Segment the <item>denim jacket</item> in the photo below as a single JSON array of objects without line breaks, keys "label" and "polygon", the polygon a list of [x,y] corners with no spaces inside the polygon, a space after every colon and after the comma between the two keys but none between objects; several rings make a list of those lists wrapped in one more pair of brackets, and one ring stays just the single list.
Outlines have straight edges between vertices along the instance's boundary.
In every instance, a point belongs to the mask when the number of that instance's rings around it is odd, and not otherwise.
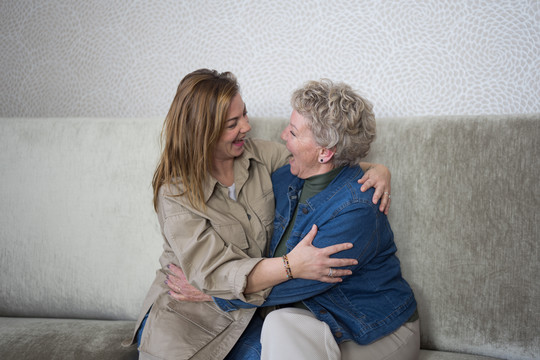
[{"label": "denim jacket", "polygon": [[[328,324],[337,342],[352,340],[360,344],[368,344],[393,332],[406,322],[416,310],[416,302],[411,288],[402,276],[392,232],[386,216],[378,210],[378,205],[372,203],[373,190],[362,192],[357,181],[363,174],[361,167],[345,167],[323,191],[299,205],[295,223],[287,243],[288,252],[310,231],[313,224],[318,225],[318,232],[312,244],[320,248],[343,242],[353,242],[353,248],[333,255],[333,257],[358,259],[358,265],[347,267],[354,271],[352,275],[344,277],[341,283],[333,284],[301,279],[293,279],[273,287],[265,302],[261,306],[270,306],[294,303],[300,300],[320,320]],[[272,256],[296,208],[303,181],[290,173],[290,166],[286,165],[275,172],[272,176],[276,205],[273,236],[270,246],[270,256]],[[256,306],[237,300],[226,300],[215,298],[216,302],[224,312]]]}]

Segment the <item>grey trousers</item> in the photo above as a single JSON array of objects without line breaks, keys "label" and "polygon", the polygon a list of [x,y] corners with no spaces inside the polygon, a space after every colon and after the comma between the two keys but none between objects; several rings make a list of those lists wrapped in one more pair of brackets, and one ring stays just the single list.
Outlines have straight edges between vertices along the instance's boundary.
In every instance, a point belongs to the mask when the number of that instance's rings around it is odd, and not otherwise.
[{"label": "grey trousers", "polygon": [[420,329],[419,320],[411,323],[406,323],[394,332],[368,345],[360,345],[352,341],[348,341],[338,345],[335,340],[327,324],[318,320],[312,313],[306,310],[297,308],[286,308],[273,311],[265,318],[261,338],[262,347],[261,360],[268,360],[278,359],[283,360],[291,359],[328,360],[375,360],[379,359],[390,360],[415,360],[419,358],[420,338]]}]

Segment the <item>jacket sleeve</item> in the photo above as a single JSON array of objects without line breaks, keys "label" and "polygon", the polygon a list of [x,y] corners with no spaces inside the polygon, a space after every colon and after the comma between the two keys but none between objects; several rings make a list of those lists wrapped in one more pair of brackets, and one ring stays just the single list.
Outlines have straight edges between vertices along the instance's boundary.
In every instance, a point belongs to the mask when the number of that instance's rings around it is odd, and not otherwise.
[{"label": "jacket sleeve", "polygon": [[[314,240],[313,245],[320,248],[344,242],[352,242],[354,247],[331,256],[333,257],[344,258],[353,258],[358,260],[357,266],[346,267],[354,272],[361,271],[362,267],[370,261],[375,255],[380,241],[378,227],[384,225],[387,221],[383,221],[384,215],[371,205],[363,201],[348,207],[344,211],[324,224],[318,224],[319,230]],[[326,283],[318,281],[301,279],[293,279],[273,287],[265,302],[259,305],[255,305],[241,300],[227,300],[215,298],[216,303],[223,311],[232,311],[241,308],[262,307],[287,304],[305,300],[324,292],[339,284]],[[308,231],[305,231],[300,238],[304,238]]]},{"label": "jacket sleeve", "polygon": [[[183,206],[179,197],[163,195],[160,191],[160,202],[157,215],[161,218],[163,234],[165,238],[165,250],[172,251],[190,284],[207,294],[228,299],[233,298],[240,299],[247,302],[262,303],[269,290],[263,291],[245,296],[243,292],[247,283],[247,276],[262,258],[251,258],[242,251],[241,241],[245,241],[240,224],[234,224],[226,225],[231,228],[225,230],[232,234],[228,242],[224,241],[213,227],[209,220],[194,210]],[[231,239],[238,240],[236,244]],[[239,236],[234,236],[236,231]]]},{"label": "jacket sleeve", "polygon": [[267,167],[270,174],[288,163],[291,154],[283,144],[276,142],[269,141],[257,139],[253,139],[251,142],[253,147],[252,150],[258,159]]}]

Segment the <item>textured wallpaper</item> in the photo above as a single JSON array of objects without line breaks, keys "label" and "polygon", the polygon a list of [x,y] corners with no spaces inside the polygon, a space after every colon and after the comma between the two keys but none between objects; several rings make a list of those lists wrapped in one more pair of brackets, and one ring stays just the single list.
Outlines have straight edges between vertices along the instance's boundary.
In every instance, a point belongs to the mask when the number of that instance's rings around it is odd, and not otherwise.
[{"label": "textured wallpaper", "polygon": [[263,1],[197,1],[23,0],[17,1],[0,1],[0,117],[141,117],[165,115],[181,78],[187,73],[203,66],[237,74],[251,116],[289,116],[289,96],[293,90],[307,80],[325,77],[349,83],[373,102],[377,116],[496,114],[540,112],[540,1],[529,0],[339,1],[297,1],[285,0]]}]

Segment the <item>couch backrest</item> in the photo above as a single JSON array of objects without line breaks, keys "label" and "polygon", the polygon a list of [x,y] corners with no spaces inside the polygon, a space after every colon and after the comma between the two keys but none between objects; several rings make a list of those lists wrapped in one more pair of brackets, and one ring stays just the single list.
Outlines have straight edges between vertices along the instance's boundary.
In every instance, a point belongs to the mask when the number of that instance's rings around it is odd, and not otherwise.
[{"label": "couch backrest", "polygon": [[378,123],[378,137],[372,149],[371,160],[385,164],[392,170],[392,204],[390,218],[405,276],[413,286],[421,315],[423,347],[441,350],[460,350],[510,359],[538,358],[540,354],[540,258],[538,241],[540,234],[540,115],[524,116],[480,116],[386,119]]},{"label": "couch backrest", "polygon": [[[540,115],[397,118],[378,120],[378,135],[368,159],[388,165],[392,173],[392,203],[390,218],[405,276],[413,287],[418,300],[422,327],[422,346],[429,349],[454,350],[510,358],[535,358],[540,352],[540,296],[538,240],[540,217]],[[143,298],[157,268],[162,239],[152,205],[151,179],[159,151],[158,140],[162,119],[0,119],[0,291],[0,316],[25,316],[131,319],[136,317]],[[277,140],[288,119],[252,119],[253,136]]]},{"label": "couch backrest", "polygon": [[151,181],[159,149],[158,140],[162,119],[0,119],[0,237],[2,245],[0,253],[0,316],[24,316],[122,319],[135,318],[140,308],[143,297],[153,279],[161,249],[162,238],[152,204]]}]

